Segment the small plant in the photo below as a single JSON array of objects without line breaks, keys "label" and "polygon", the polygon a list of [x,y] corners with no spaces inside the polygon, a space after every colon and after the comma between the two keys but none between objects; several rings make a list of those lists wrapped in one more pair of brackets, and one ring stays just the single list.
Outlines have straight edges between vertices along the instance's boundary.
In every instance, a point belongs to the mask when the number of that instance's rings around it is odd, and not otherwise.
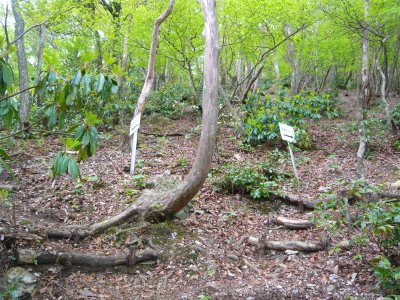
[{"label": "small plant", "polygon": [[140,189],[145,189],[147,186],[146,179],[147,178],[143,175],[138,174],[138,175],[133,176],[133,179],[135,186],[139,188]]},{"label": "small plant", "polygon": [[228,221],[233,218],[237,217],[237,215],[236,211],[230,211],[223,214],[223,219],[224,221]]},{"label": "small plant", "polygon": [[189,166],[189,163],[187,159],[183,157],[179,157],[181,158],[178,158],[175,164],[175,166],[180,167],[185,167]]},{"label": "small plant", "polygon": [[395,150],[399,152],[400,152],[400,140],[398,140],[393,144],[395,145],[393,145]]}]

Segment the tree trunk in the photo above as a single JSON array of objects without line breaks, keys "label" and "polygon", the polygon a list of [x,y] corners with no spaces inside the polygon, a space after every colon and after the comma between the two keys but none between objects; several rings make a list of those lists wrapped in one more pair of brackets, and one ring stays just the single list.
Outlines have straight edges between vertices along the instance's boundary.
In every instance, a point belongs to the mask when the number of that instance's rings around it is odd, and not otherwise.
[{"label": "tree trunk", "polygon": [[365,119],[364,109],[367,109],[370,95],[369,74],[369,37],[368,20],[369,4],[369,0],[364,0],[364,18],[367,25],[363,31],[362,44],[362,61],[361,80],[361,84],[358,97],[358,109],[357,114],[359,133],[359,147],[357,153],[357,174],[358,178],[364,179],[366,176],[364,162],[364,158],[366,147],[367,142],[364,123]]},{"label": "tree trunk", "polygon": [[24,127],[27,127],[29,122],[29,112],[30,100],[28,88],[29,86],[29,82],[27,66],[26,53],[24,43],[24,35],[23,37],[24,29],[24,21],[22,16],[19,10],[18,0],[12,0],[11,3],[14,17],[15,21],[15,37],[21,37],[16,40],[17,52],[18,60],[19,82],[19,88],[21,91],[25,91],[20,94],[20,106],[19,115],[22,123]]},{"label": "tree trunk", "polygon": [[[298,72],[298,65],[296,55],[296,49],[294,44],[293,41],[289,40],[287,42],[287,54],[289,62],[291,66],[291,94],[293,95],[297,94],[298,90],[299,75]],[[292,35],[292,29],[290,25],[291,24],[287,24],[284,29],[286,38],[287,37],[291,35]]]},{"label": "tree trunk", "polygon": [[[380,74],[381,78],[381,100],[384,106],[386,121],[387,128],[387,132],[388,136],[391,136],[395,134],[395,129],[393,126],[392,119],[392,115],[391,113],[389,104],[386,98],[386,92],[387,76],[383,70],[379,62],[379,59],[380,55],[378,55],[375,60],[375,64],[377,69]],[[385,38],[381,41],[382,49],[384,49],[387,38]],[[387,57],[386,55],[383,56]]]},{"label": "tree trunk", "polygon": [[320,94],[324,90],[328,76],[331,70],[332,66],[330,66],[327,71],[324,77],[323,77],[322,81],[318,90],[318,94]]},{"label": "tree trunk", "polygon": [[[40,76],[42,71],[43,57],[43,53],[45,42],[45,37],[46,29],[44,24],[42,24],[39,28],[39,39],[37,49],[37,62],[36,71],[35,75],[34,86],[38,86],[40,81]],[[37,94],[37,102],[38,106],[42,106],[42,100],[39,94]]]},{"label": "tree trunk", "polygon": [[275,48],[273,51],[274,59],[273,63],[276,75],[276,79],[275,83],[276,85],[276,89],[279,90],[280,86],[280,79],[281,81],[280,74],[279,59]]},{"label": "tree trunk", "polygon": [[[210,168],[215,147],[217,130],[218,108],[217,100],[218,94],[218,82],[219,76],[218,71],[219,53],[220,49],[219,42],[219,34],[215,6],[215,0],[201,0],[204,19],[205,33],[204,79],[202,108],[203,106],[203,123],[201,135],[196,157],[190,172],[181,184],[171,191],[155,193],[145,193],[133,204],[119,214],[107,220],[92,225],[85,229],[88,234],[93,234],[101,232],[134,216],[138,215],[145,219],[156,219],[168,216],[172,216],[186,206],[189,201],[195,196],[202,186],[206,179]],[[154,63],[158,29],[160,24],[171,12],[175,1],[171,0],[167,11],[161,16],[156,21],[150,57],[149,62],[148,74],[135,114],[143,112],[146,99],[148,94],[151,89],[152,78],[154,73]]]},{"label": "tree trunk", "polygon": [[[129,25],[127,25],[126,31],[123,37],[123,47],[121,61],[121,68],[123,72],[126,72],[128,57],[128,43]],[[125,74],[123,74],[118,78],[119,88],[118,95],[120,99],[122,99],[125,93],[125,85],[124,87],[125,79]],[[132,18],[132,14],[130,14],[128,18],[128,24],[131,23]]]}]

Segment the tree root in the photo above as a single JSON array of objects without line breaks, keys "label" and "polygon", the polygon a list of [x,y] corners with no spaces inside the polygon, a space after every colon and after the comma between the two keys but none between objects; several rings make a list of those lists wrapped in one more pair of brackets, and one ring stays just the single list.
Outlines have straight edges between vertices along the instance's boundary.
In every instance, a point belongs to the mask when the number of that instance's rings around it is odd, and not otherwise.
[{"label": "tree root", "polygon": [[17,251],[16,259],[18,264],[25,265],[41,265],[58,264],[69,267],[73,265],[95,267],[110,267],[123,265],[132,266],[140,263],[157,259],[160,254],[156,251],[151,249],[135,252],[135,250],[131,250],[129,254],[120,254],[108,256],[102,256],[77,253],[58,253],[54,254],[49,252],[30,250],[25,250],[21,249]]},{"label": "tree root", "polygon": [[292,229],[307,229],[313,227],[314,225],[313,223],[307,220],[295,219],[290,219],[283,217],[277,217],[276,219],[276,223],[282,225],[287,228]]}]

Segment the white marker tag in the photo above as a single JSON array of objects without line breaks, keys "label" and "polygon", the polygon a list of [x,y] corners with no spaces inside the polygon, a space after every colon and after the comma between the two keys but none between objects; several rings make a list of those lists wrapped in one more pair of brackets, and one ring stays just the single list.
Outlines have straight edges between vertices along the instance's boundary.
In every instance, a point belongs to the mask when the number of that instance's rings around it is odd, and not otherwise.
[{"label": "white marker tag", "polygon": [[291,143],[295,143],[295,135],[294,128],[285,124],[281,123],[279,123],[279,126],[282,139]]},{"label": "white marker tag", "polygon": [[141,114],[139,114],[131,121],[130,128],[130,136],[134,134],[136,132],[137,132],[140,126],[140,120]]}]

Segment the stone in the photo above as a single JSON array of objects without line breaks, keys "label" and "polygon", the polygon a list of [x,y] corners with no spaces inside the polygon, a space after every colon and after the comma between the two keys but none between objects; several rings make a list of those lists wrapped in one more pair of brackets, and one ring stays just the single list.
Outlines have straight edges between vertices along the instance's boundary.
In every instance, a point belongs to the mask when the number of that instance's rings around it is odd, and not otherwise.
[{"label": "stone", "polygon": [[400,180],[395,182],[390,184],[391,189],[392,188],[399,189],[400,187]]},{"label": "stone", "polygon": [[8,296],[12,299],[30,299],[36,287],[37,281],[37,277],[28,271],[20,267],[15,267],[8,270],[0,281],[0,300],[5,299],[4,296],[6,297]]}]

